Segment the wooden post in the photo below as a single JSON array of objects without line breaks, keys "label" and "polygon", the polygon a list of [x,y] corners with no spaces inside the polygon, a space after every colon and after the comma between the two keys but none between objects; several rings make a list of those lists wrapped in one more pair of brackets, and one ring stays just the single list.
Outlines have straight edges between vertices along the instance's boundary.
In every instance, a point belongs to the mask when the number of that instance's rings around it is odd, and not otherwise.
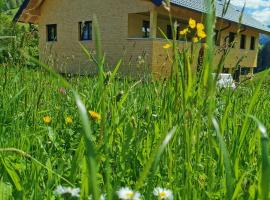
[{"label": "wooden post", "polygon": [[250,69],[250,72],[253,76],[254,72],[254,68],[252,66]]},{"label": "wooden post", "polygon": [[152,9],[150,12],[150,38],[151,38],[155,39],[157,36],[157,13],[156,9]]}]

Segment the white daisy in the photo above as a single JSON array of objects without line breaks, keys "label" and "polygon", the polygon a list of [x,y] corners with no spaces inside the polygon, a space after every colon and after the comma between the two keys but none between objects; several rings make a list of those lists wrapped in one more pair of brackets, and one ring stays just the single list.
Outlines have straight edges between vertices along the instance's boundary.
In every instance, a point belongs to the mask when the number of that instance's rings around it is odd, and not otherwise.
[{"label": "white daisy", "polygon": [[154,189],[153,194],[161,199],[164,199],[173,200],[173,195],[172,191],[164,188],[163,188],[158,187]]},{"label": "white daisy", "polygon": [[105,195],[101,195],[100,200],[105,200]]},{"label": "white daisy", "polygon": [[80,190],[79,188],[75,188],[60,186],[59,186],[55,189],[54,193],[58,195],[70,195],[72,197],[80,197]]},{"label": "white daisy", "polygon": [[[106,200],[105,195],[103,193],[100,197],[100,200]],[[93,200],[92,195],[87,199],[89,200]]]},{"label": "white daisy", "polygon": [[132,191],[130,188],[127,187],[119,189],[119,191],[117,191],[118,197],[123,200],[140,200],[141,195],[140,194],[140,193]]}]

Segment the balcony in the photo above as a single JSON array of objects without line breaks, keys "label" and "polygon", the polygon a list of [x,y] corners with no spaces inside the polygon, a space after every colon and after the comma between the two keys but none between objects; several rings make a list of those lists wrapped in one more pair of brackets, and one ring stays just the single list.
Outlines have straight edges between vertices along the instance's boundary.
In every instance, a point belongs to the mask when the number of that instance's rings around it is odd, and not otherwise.
[{"label": "balcony", "polygon": [[[128,17],[128,32],[127,45],[129,60],[130,63],[141,63],[142,61],[149,66],[152,72],[162,74],[170,74],[172,51],[162,47],[168,42],[164,38],[164,33],[170,40],[172,37],[172,30],[167,12],[157,9],[142,13],[130,13]],[[233,71],[236,66],[239,65],[243,67],[255,68],[257,64],[257,50],[241,49],[236,47],[231,49],[229,54],[226,58],[224,65],[227,70],[225,71]],[[198,21],[201,19],[196,14],[184,11],[184,17],[178,17],[183,15],[183,11],[176,10],[172,12],[172,19],[177,22],[179,28],[178,32],[188,26],[188,19],[192,17]],[[224,47],[219,46],[215,46],[214,61],[213,65],[217,66],[224,52]],[[199,52],[201,47],[201,43],[194,44],[194,64],[193,69],[196,69]],[[191,46],[191,42],[189,42],[178,40],[179,49],[187,48]],[[223,32],[218,40],[222,45],[226,44],[226,39],[229,32]],[[181,39],[179,35],[176,38]],[[236,46],[240,46],[238,42]]]}]

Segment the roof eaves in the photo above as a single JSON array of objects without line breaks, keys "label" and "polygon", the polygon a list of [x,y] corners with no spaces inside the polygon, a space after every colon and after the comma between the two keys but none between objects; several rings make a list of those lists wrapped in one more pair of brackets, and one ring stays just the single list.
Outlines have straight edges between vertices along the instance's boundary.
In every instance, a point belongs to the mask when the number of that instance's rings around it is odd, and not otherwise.
[{"label": "roof eaves", "polygon": [[31,0],[24,0],[24,1],[18,10],[16,14],[13,19],[13,22],[17,23],[19,20],[23,12],[26,8],[28,5],[30,1]]}]

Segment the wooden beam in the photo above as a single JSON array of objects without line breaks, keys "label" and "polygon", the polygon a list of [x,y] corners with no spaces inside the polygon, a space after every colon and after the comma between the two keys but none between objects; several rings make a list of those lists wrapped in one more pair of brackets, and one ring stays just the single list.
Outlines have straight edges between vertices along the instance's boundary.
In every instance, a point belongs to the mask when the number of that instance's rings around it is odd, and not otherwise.
[{"label": "wooden beam", "polygon": [[154,9],[150,10],[150,38],[154,38],[154,40],[157,36],[157,11],[154,7]]}]

